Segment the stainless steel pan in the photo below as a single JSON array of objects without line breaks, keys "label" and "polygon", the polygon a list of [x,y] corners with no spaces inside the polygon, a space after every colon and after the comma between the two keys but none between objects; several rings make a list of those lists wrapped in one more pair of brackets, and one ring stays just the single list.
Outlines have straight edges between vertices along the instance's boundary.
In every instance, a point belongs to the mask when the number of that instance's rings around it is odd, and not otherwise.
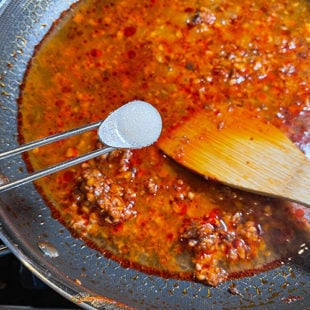
[{"label": "stainless steel pan", "polygon": [[[309,270],[310,263],[309,251],[305,251],[297,260],[274,270],[251,277],[227,282],[214,289],[198,283],[160,278],[122,267],[117,263],[102,256],[97,252],[85,246],[83,242],[73,238],[67,230],[51,217],[50,211],[32,184],[0,194],[0,237],[27,268],[60,294],[87,309],[115,309],[125,307],[144,309],[238,309],[243,308],[262,309],[305,309],[310,307]],[[0,0],[0,150],[6,150],[17,146],[17,106],[16,101],[27,63],[33,54],[34,48],[41,40],[52,24],[64,10],[68,9],[75,0]],[[13,178],[18,178],[26,173],[26,167],[21,157],[0,162],[0,173]],[[232,282],[240,294],[232,294],[228,291]]]}]

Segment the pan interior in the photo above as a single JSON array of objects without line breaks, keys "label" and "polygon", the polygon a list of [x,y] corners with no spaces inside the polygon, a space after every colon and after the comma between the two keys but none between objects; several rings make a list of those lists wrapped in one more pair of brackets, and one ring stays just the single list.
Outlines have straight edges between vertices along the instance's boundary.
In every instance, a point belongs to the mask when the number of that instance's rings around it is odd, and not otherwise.
[{"label": "pan interior", "polygon": [[[50,211],[32,184],[21,188],[1,195],[1,236],[11,249],[33,272],[66,297],[78,303],[86,296],[91,296],[81,305],[86,308],[103,306],[116,308],[124,304],[139,308],[181,308],[185,304],[192,308],[203,308],[207,303],[219,308],[244,306],[259,307],[267,302],[275,305],[279,303],[284,306],[290,307],[281,301],[290,295],[303,296],[300,302],[302,306],[309,306],[309,293],[306,285],[309,281],[308,266],[309,258],[307,253],[301,255],[298,261],[260,275],[235,281],[238,289],[246,298],[227,293],[230,281],[217,288],[204,287],[200,284],[176,280],[166,280],[158,277],[146,275],[134,270],[123,268],[113,261],[103,257],[95,251],[85,246],[80,240],[72,238],[69,232],[51,217]],[[0,30],[0,53],[1,111],[0,115],[1,127],[1,149],[8,149],[17,145],[17,111],[16,100],[19,94],[19,87],[24,75],[27,64],[33,53],[35,47],[41,40],[52,24],[74,1],[3,1],[0,10],[1,15]],[[12,179],[25,174],[27,170],[21,157],[1,163],[1,173]],[[55,249],[58,255],[50,255],[41,251],[42,243]]]}]

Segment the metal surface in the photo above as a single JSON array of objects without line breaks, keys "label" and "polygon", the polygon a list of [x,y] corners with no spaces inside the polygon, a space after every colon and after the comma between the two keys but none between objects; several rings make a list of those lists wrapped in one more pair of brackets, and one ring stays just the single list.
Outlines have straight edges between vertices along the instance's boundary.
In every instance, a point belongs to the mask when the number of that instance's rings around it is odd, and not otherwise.
[{"label": "metal surface", "polygon": [[[101,148],[76,157],[72,159],[61,162],[54,165],[38,171],[32,173],[17,180],[5,182],[5,180],[2,185],[0,183],[0,193],[4,191],[12,189],[19,186],[24,185],[40,178],[78,164],[96,157],[110,152],[116,149],[108,146],[105,146]],[[80,127],[67,131],[37,140],[20,146],[16,148],[12,149],[8,151],[0,152],[0,160],[13,157],[14,156],[22,154],[23,152],[31,150],[37,147],[39,147],[76,135],[98,128],[103,121],[101,121],[94,123]]]},{"label": "metal surface", "polygon": [[6,245],[5,246],[1,240],[0,241],[0,257],[5,256],[10,253],[10,251]]},{"label": "metal surface", "polygon": [[[74,239],[64,227],[51,217],[50,211],[32,184],[28,184],[20,188],[5,192],[0,195],[0,237],[10,249],[33,273],[58,292],[86,309],[117,309],[125,306],[142,309],[238,309],[242,308],[261,309],[304,309],[310,307],[309,273],[309,252],[305,251],[297,261],[286,264],[279,268],[255,276],[227,282],[215,288],[196,283],[162,278],[145,274],[132,269],[123,268],[117,263],[102,256],[97,252],[87,247],[79,239]],[[2,152],[17,146],[17,111],[16,100],[27,63],[31,57],[35,46],[49,29],[52,23],[75,0],[48,0],[16,1],[0,1],[0,148]],[[27,175],[26,167],[20,156],[13,159],[5,159],[0,166],[0,173],[14,179]],[[44,243],[55,249],[52,256],[38,247]],[[232,281],[241,294],[235,295],[227,292]]]}]

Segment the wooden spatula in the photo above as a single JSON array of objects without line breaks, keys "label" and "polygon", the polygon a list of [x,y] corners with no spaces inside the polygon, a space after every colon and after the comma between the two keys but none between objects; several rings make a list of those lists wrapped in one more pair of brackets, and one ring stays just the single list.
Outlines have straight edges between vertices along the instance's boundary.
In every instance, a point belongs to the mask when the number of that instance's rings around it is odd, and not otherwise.
[{"label": "wooden spatula", "polygon": [[206,177],[217,180],[230,186],[264,195],[283,198],[310,206],[310,162],[302,152],[279,129],[241,109],[235,108],[233,112],[227,114],[226,118],[211,115],[207,110],[198,111],[186,119],[181,120],[177,125],[165,131],[157,143],[160,149],[179,163],[192,170]]}]

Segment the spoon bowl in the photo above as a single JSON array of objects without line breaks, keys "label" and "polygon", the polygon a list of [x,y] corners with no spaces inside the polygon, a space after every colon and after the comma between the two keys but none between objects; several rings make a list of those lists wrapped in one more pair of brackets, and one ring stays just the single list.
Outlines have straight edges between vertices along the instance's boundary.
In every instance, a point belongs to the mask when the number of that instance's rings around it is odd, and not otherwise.
[{"label": "spoon bowl", "polygon": [[156,141],[160,135],[162,128],[162,121],[159,112],[150,104],[146,102],[137,100],[128,103],[122,106],[113,112],[103,121],[98,130],[98,135],[102,143],[109,146],[119,148],[141,148],[150,145]]}]

